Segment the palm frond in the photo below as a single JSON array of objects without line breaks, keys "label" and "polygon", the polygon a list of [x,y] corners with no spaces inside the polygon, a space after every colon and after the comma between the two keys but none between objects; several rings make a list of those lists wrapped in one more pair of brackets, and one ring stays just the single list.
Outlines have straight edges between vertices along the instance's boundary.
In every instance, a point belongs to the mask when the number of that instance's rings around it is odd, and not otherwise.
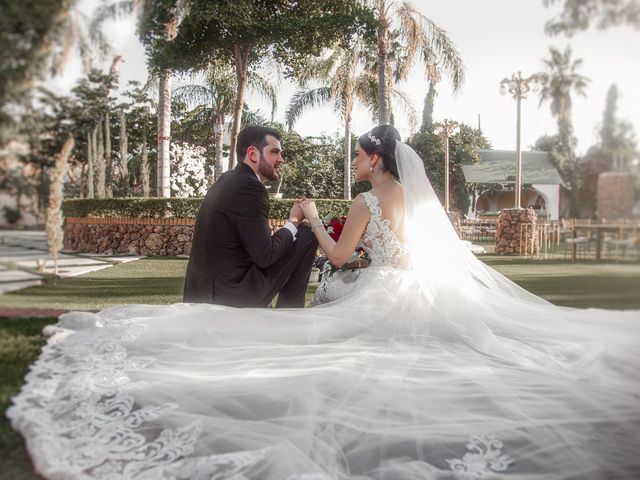
[{"label": "palm frond", "polygon": [[211,105],[213,96],[213,92],[208,86],[194,84],[177,87],[174,91],[172,95],[177,99],[181,100],[191,106]]},{"label": "palm frond", "polygon": [[407,117],[410,129],[411,134],[416,131],[417,126],[417,122],[418,114],[409,97],[406,93],[395,88],[392,92],[394,98],[401,106]]},{"label": "palm frond", "polygon": [[76,15],[71,12],[65,13],[67,26],[69,27],[63,33],[63,39],[60,45],[60,50],[52,56],[51,67],[52,73],[54,76],[59,74],[69,59],[75,43],[82,35]]},{"label": "palm frond", "polygon": [[147,93],[154,97],[157,97],[159,88],[159,78],[158,74],[151,71],[145,84],[142,88],[142,93]]},{"label": "palm frond", "polygon": [[316,89],[306,90],[302,90],[295,93],[292,98],[287,109],[285,116],[288,127],[292,128],[295,123],[304,112],[306,109],[322,106],[332,101],[332,92],[330,87],[321,87]]},{"label": "palm frond", "polygon": [[307,87],[310,82],[314,80],[325,79],[330,77],[336,64],[339,62],[339,51],[337,49],[331,51],[327,57],[313,57],[308,59],[306,67],[298,76],[297,81],[302,88]]},{"label": "palm frond", "polygon": [[109,42],[107,37],[104,32],[101,28],[89,28],[89,40],[91,44],[95,46],[99,54],[101,59],[104,59],[108,54],[112,52],[112,48]]},{"label": "palm frond", "polygon": [[94,13],[90,25],[90,30],[101,30],[102,24],[109,20],[114,20],[124,18],[130,15],[134,12],[135,2],[132,0],[122,0],[109,3],[104,3],[97,8]]},{"label": "palm frond", "polygon": [[427,63],[433,63],[434,55],[438,60],[438,64],[441,70],[444,71],[451,80],[454,92],[459,92],[464,82],[465,76],[465,68],[461,57],[455,45],[449,38],[446,31],[437,25],[431,20],[420,13],[416,12],[422,22],[422,31],[423,35],[420,43],[423,60]]},{"label": "palm frond", "polygon": [[418,13],[409,2],[403,2],[398,8],[396,12],[401,26],[400,30],[404,43],[404,52],[397,66],[396,74],[398,79],[405,79],[416,61],[416,55],[420,46],[423,36],[423,27]]},{"label": "palm frond", "polygon": [[355,98],[359,100],[364,105],[368,107],[372,104],[377,104],[377,77],[370,72],[364,71],[355,79],[353,91]]},{"label": "palm frond", "polygon": [[271,102],[271,117],[273,118],[277,109],[277,87],[264,77],[256,73],[249,74],[248,83],[249,88],[260,95],[266,100]]}]

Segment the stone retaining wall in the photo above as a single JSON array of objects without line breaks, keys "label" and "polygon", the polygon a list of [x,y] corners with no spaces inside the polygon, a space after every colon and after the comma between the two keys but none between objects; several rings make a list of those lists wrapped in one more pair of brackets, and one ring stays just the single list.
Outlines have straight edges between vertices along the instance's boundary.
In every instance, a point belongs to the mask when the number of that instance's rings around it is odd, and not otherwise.
[{"label": "stone retaining wall", "polygon": [[[195,218],[168,218],[164,219],[144,218],[89,218],[66,218],[64,224],[64,249],[77,252],[111,255],[124,254],[146,256],[167,256],[190,255]],[[273,219],[269,224],[273,232],[282,226],[287,220]]]}]

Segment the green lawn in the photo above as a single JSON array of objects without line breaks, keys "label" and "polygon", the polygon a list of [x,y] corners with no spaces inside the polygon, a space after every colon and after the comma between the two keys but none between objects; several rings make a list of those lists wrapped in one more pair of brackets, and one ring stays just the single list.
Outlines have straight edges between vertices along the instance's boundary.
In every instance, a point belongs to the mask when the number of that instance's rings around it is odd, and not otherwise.
[{"label": "green lawn", "polygon": [[[43,285],[0,296],[0,308],[101,309],[115,304],[136,303],[168,304],[181,301],[186,260],[178,258],[151,258],[115,266],[79,277],[46,281]],[[559,305],[582,307],[625,308],[640,308],[640,263],[617,264],[573,263],[566,260],[536,260],[513,257],[500,257],[489,253],[480,257],[486,263],[525,288]],[[5,411],[12,396],[17,392],[30,365],[36,357],[44,341],[41,331],[44,325],[56,321],[51,319],[0,319],[0,411]],[[15,479],[35,478],[19,435],[13,432],[3,414],[0,424],[0,478]],[[307,297],[309,301],[316,287],[310,287]]]},{"label": "green lawn", "polygon": [[612,309],[640,309],[640,263],[611,263],[579,262],[573,263],[569,260],[550,259],[546,260],[535,260],[516,257],[503,257],[491,254],[480,257],[483,261],[527,290],[557,305],[585,308],[592,307]]},{"label": "green lawn", "polygon": [[[38,308],[95,310],[118,304],[136,303],[169,304],[181,301],[185,270],[187,262],[181,258],[160,258],[156,257],[118,265],[78,277],[47,281],[42,285],[11,293],[0,295],[0,308]],[[640,308],[640,263],[615,263],[573,262],[561,259],[536,260],[529,258],[497,256],[489,253],[479,258],[526,289],[558,305],[581,307],[597,307],[617,309]]]},{"label": "green lawn", "polygon": [[154,257],[146,259],[120,264],[101,270],[76,277],[47,281],[41,285],[12,293],[0,295],[0,308],[24,308],[78,309],[83,310],[101,309],[117,304],[143,303],[156,304],[169,304],[181,301],[187,261],[181,258]]},{"label": "green lawn", "polygon": [[19,480],[36,478],[32,471],[29,459],[20,436],[12,430],[4,414],[10,404],[10,400],[20,387],[31,363],[35,360],[45,340],[41,333],[44,326],[55,321],[55,319],[27,318],[20,319],[4,319],[0,320],[0,374],[0,409],[3,413],[0,423],[0,478],[5,479]]}]

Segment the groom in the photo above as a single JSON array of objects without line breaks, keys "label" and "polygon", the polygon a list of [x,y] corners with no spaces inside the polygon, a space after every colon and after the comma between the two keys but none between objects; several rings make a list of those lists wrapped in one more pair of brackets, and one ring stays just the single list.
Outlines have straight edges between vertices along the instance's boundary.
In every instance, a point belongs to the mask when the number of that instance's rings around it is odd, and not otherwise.
[{"label": "groom", "polygon": [[303,307],[310,272],[317,248],[317,242],[297,202],[292,207],[286,224],[272,235],[269,226],[269,204],[268,193],[262,182],[280,179],[279,169],[283,161],[280,135],[276,130],[258,126],[249,126],[239,133],[236,149],[238,161],[236,168],[223,174],[208,191],[198,212],[194,229],[192,248],[185,279],[184,302],[212,303],[240,307],[267,307],[278,293],[277,308]]}]

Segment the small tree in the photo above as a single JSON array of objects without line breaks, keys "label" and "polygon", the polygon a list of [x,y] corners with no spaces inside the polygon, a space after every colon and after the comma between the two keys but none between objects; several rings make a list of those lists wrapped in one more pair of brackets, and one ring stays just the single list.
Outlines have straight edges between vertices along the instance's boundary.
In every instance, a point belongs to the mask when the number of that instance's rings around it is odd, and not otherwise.
[{"label": "small tree", "polygon": [[322,49],[340,40],[346,44],[354,33],[364,30],[366,21],[370,19],[370,11],[357,0],[272,0],[268,1],[244,0],[229,0],[212,2],[208,0],[185,0],[182,4],[184,14],[178,27],[176,38],[171,42],[152,42],[152,62],[163,67],[171,66],[180,71],[201,69],[220,59],[230,60],[235,64],[236,88],[235,103],[231,136],[229,168],[233,168],[236,161],[235,147],[241,126],[245,92],[248,82],[250,68],[269,58],[274,58],[288,65],[303,68],[302,56],[319,54]]},{"label": "small tree", "polygon": [[283,133],[282,142],[285,158],[285,162],[281,171],[282,175],[282,181],[281,190],[286,198],[297,198],[303,196],[314,198],[343,198],[343,158],[342,139],[338,137],[302,137],[294,131]]},{"label": "small tree", "polygon": [[632,173],[632,162],[639,157],[633,126],[629,123],[617,117],[618,90],[614,84],[608,90],[598,144],[591,147],[579,163],[580,203],[583,215],[594,216],[597,208],[597,182],[599,174],[609,171],[619,171]]},{"label": "small tree", "polygon": [[[467,184],[463,174],[462,165],[476,163],[480,160],[478,150],[491,148],[490,143],[479,130],[462,123],[459,127],[459,131],[449,139],[450,145],[450,164],[449,162],[452,202],[452,207],[458,209],[463,213],[467,211],[469,205]],[[438,197],[443,201],[445,177],[444,164],[443,160],[445,156],[444,147],[441,137],[433,133],[425,132],[419,132],[409,140],[409,145],[413,147],[423,160],[427,175]]]},{"label": "small tree", "polygon": [[58,276],[58,261],[59,253],[62,248],[63,238],[63,233],[62,226],[63,222],[62,211],[63,190],[64,178],[67,168],[67,163],[74,146],[74,137],[69,133],[67,138],[60,153],[56,157],[54,167],[51,173],[50,193],[46,219],[46,229],[48,244],[48,250],[53,259],[54,265],[54,274]]},{"label": "small tree", "polygon": [[571,115],[572,111],[572,95],[586,96],[586,89],[590,80],[576,71],[582,66],[582,59],[575,60],[571,59],[571,50],[568,46],[563,52],[551,46],[549,59],[542,59],[548,71],[540,74],[544,80],[543,87],[540,92],[540,105],[546,101],[550,104],[551,113],[558,123],[558,142],[556,150],[552,158],[566,183],[571,184],[571,214],[574,218],[579,216],[579,189],[575,150],[577,141],[574,134]]}]

